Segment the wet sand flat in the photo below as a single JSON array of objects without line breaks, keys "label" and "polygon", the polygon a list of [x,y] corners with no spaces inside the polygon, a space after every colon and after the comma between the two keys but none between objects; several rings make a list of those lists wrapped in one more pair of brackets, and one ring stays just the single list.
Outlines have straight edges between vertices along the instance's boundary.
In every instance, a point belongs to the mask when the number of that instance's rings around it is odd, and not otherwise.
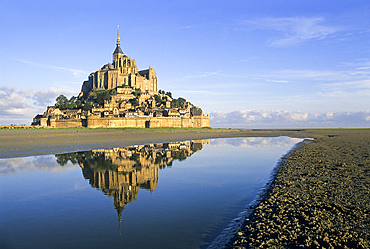
[{"label": "wet sand flat", "polygon": [[225,137],[263,137],[286,136],[304,138],[315,138],[312,142],[304,143],[286,156],[277,171],[275,177],[262,201],[257,206],[245,222],[241,230],[229,244],[228,248],[295,248],[299,247],[314,248],[370,248],[370,129],[273,129],[269,130],[223,129],[30,129],[26,130],[0,130],[0,158],[35,155],[104,148],[118,147],[130,145],[175,141]]},{"label": "wet sand flat", "polygon": [[300,130],[261,130],[227,129],[2,129],[0,132],[0,158],[46,154],[66,152],[81,150],[87,150],[103,148],[121,147],[138,144],[143,144],[174,141],[202,139],[208,138],[231,137],[243,137],[247,136],[254,137],[262,136],[266,137],[271,136],[288,136],[303,137],[310,136],[307,132]]}]

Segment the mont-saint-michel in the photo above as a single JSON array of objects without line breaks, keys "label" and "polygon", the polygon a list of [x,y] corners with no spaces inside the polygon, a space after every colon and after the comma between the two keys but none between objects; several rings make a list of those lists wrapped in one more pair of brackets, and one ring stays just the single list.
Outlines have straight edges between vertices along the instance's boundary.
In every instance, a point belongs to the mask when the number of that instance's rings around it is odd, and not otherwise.
[{"label": "mont-saint-michel", "polygon": [[132,59],[123,53],[120,44],[119,30],[118,29],[116,47],[113,53],[113,62],[105,64],[101,69],[94,72],[89,75],[87,80],[83,82],[80,94],[77,97],[73,96],[69,100],[63,94],[58,97],[54,106],[48,106],[46,111],[42,114],[37,114],[33,120],[32,125],[54,128],[76,128],[80,127],[97,128],[101,127],[120,128],[198,128],[209,127],[209,115],[204,115],[202,109],[181,97],[177,99],[173,98],[172,93],[162,90],[158,90],[158,81],[155,70],[151,67],[143,70],[138,70],[135,59]]},{"label": "mont-saint-michel", "polygon": [[[258,248],[370,248],[370,96],[369,15],[370,1],[248,1],[153,1],[37,1],[4,1],[0,9],[0,15],[5,21],[1,26],[0,95],[0,248],[136,248],[224,248],[235,249]],[[209,120],[209,128],[171,128],[200,126]],[[117,24],[121,24],[117,36]]]}]

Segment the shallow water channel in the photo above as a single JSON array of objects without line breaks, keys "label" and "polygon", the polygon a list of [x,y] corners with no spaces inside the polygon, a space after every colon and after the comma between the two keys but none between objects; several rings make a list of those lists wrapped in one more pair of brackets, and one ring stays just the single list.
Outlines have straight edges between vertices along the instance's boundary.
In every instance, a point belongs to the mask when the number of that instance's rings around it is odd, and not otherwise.
[{"label": "shallow water channel", "polygon": [[222,231],[255,197],[258,192],[265,184],[280,158],[302,139],[283,137],[273,138],[237,138],[202,140],[144,145],[42,156],[0,159],[0,248],[207,248]]}]

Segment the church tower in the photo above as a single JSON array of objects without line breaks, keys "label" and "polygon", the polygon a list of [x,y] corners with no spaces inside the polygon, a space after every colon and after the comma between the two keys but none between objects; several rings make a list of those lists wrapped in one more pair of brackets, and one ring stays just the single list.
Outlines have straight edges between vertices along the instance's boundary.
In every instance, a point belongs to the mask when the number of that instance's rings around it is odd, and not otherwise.
[{"label": "church tower", "polygon": [[124,55],[122,50],[120,46],[119,28],[119,25],[118,24],[117,37],[117,41],[115,50],[113,54],[113,62],[114,68],[118,68],[119,66],[120,59],[124,56],[122,55]]},{"label": "church tower", "polygon": [[88,80],[84,82],[81,90],[86,97],[89,93],[89,92],[95,89],[100,90],[104,90],[113,89],[122,86],[127,86],[136,89],[140,89],[142,93],[158,94],[157,79],[156,74],[153,68],[146,69],[138,71],[136,61],[124,54],[120,46],[119,24],[117,27],[117,38],[116,47],[113,53],[113,64],[109,63],[105,65],[100,69],[90,74]]}]

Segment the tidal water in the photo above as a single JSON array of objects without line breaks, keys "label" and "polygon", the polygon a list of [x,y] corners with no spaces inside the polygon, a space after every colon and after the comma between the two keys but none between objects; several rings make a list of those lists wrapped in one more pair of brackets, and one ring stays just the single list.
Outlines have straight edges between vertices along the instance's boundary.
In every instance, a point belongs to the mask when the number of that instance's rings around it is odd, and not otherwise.
[{"label": "tidal water", "polygon": [[0,159],[0,248],[207,248],[232,220],[255,198],[257,193],[266,183],[280,158],[303,139],[283,137],[273,138],[239,138],[200,140],[144,145],[42,156]]}]

